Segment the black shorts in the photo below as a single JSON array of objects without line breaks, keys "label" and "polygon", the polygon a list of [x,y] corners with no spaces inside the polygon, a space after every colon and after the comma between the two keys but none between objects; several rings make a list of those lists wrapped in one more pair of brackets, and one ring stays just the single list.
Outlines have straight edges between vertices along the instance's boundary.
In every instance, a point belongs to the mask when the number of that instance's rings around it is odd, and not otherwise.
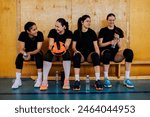
[{"label": "black shorts", "polygon": [[102,63],[103,59],[103,55],[101,55],[105,52],[103,51],[108,51],[110,54],[111,55],[110,60],[113,61],[114,61],[114,59],[118,51],[119,50],[115,50],[105,49],[106,50],[102,50],[100,54],[100,60]]}]

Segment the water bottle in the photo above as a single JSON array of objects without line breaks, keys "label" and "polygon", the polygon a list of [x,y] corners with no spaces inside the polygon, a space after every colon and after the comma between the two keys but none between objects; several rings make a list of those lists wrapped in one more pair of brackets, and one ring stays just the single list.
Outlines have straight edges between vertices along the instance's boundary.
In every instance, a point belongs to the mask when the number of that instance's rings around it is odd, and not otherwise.
[{"label": "water bottle", "polygon": [[115,44],[113,44],[112,43],[111,48],[115,48]]},{"label": "water bottle", "polygon": [[55,82],[56,80],[56,85],[60,84],[59,83],[59,78],[58,71],[56,71]]},{"label": "water bottle", "polygon": [[23,56],[25,58],[29,57],[28,56],[27,53],[24,53]]},{"label": "water bottle", "polygon": [[86,91],[89,92],[90,90],[90,78],[88,74],[86,77]]}]

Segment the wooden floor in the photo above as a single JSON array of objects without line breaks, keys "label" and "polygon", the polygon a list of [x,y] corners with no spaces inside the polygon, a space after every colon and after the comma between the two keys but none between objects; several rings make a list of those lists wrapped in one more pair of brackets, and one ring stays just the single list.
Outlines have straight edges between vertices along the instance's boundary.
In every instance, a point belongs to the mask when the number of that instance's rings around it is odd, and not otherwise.
[{"label": "wooden floor", "polygon": [[[150,80],[146,79],[148,80],[141,79],[143,80],[133,80],[135,85],[135,88],[131,89],[124,87],[122,83],[122,80],[112,80],[112,83],[113,87],[111,88],[104,88],[104,90],[102,91],[96,91],[94,87],[94,82],[96,81],[90,81],[90,91],[87,91],[86,88],[85,81],[81,81],[81,90],[79,91],[73,91],[72,89],[68,90],[62,90],[61,85],[60,87],[60,82],[59,80],[59,85],[56,85],[55,81],[49,81],[49,89],[46,91],[40,91],[39,88],[33,88],[34,82],[33,80],[28,78],[22,79],[22,81],[23,85],[18,89],[11,89],[11,86],[14,79],[10,78],[1,78],[0,81],[0,100],[150,100],[150,88],[149,83],[150,85]],[[71,88],[73,84],[73,81],[71,81]]]}]

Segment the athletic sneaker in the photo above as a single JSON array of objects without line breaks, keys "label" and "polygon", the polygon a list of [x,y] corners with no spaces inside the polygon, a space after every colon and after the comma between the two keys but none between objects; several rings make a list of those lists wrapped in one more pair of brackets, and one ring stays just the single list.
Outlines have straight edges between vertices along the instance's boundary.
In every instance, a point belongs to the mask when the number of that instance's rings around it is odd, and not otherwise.
[{"label": "athletic sneaker", "polygon": [[129,88],[134,88],[134,86],[133,82],[129,79],[125,79],[123,82],[124,85]]},{"label": "athletic sneaker", "polygon": [[12,89],[16,89],[20,87],[22,84],[21,79],[15,79],[15,81],[12,86]]},{"label": "athletic sneaker", "polygon": [[48,89],[48,81],[43,81],[40,87],[40,90],[43,91]]},{"label": "athletic sneaker", "polygon": [[100,80],[96,80],[98,81],[95,81],[95,86],[96,90],[103,90],[103,86],[101,81]]},{"label": "athletic sneaker", "polygon": [[70,84],[68,79],[65,79],[64,82],[63,89],[70,89]]},{"label": "athletic sneaker", "polygon": [[42,83],[42,80],[41,79],[37,79],[35,85],[34,83],[34,87],[40,87]]},{"label": "athletic sneaker", "polygon": [[112,87],[112,85],[109,79],[108,78],[104,78],[104,87],[108,88]]},{"label": "athletic sneaker", "polygon": [[80,81],[75,80],[77,81],[74,82],[73,89],[74,90],[80,90]]}]

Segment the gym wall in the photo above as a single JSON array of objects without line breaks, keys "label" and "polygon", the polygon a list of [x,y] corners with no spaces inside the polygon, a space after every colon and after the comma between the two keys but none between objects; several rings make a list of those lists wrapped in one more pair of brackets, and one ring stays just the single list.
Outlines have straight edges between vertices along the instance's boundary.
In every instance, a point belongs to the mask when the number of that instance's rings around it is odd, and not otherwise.
[{"label": "gym wall", "polygon": [[[77,21],[79,17],[85,14],[90,14],[92,21],[91,27],[98,33],[100,29],[106,25],[106,21],[105,21],[107,14],[111,12],[115,13],[117,18],[116,21],[116,25],[123,29],[125,33],[125,37],[124,41],[123,48],[128,47],[132,48],[135,54],[135,60],[142,61],[150,61],[149,44],[150,32],[149,28],[150,22],[149,24],[150,14],[150,6],[149,8],[150,0],[137,0],[136,2],[133,0],[54,0],[0,0],[1,5],[0,8],[0,38],[1,42],[0,51],[1,55],[0,60],[0,78],[7,77],[15,77],[15,59],[18,52],[17,39],[20,32],[23,31],[24,24],[28,21],[33,21],[37,23],[38,29],[44,33],[45,40],[44,45],[42,49],[46,52],[47,50],[48,42],[47,35],[50,29],[54,28],[55,22],[59,17],[63,17],[68,21],[70,26],[70,30],[74,31],[76,28]],[[146,65],[133,65],[132,70],[132,75],[150,75],[150,69],[149,71],[150,66]],[[28,65],[23,69],[23,73],[25,76],[36,75],[36,70],[34,65]],[[115,68],[112,66],[110,74],[114,75]],[[92,67],[90,67],[90,73],[93,73]],[[122,75],[125,69],[121,68]],[[70,73],[73,75],[73,72]]]}]

